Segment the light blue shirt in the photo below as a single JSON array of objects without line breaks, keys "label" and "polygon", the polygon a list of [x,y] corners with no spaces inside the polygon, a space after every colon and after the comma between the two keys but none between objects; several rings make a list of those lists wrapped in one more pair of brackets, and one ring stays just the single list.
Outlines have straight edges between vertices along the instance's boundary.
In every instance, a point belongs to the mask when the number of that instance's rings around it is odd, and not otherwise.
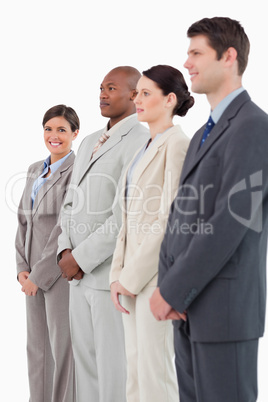
[{"label": "light blue shirt", "polygon": [[[57,170],[63,163],[71,154],[74,151],[70,151],[68,154],[59,160],[52,164],[50,164],[50,155],[44,162],[44,167],[43,171],[40,176],[36,179],[33,185],[32,190],[31,196],[32,200],[32,206],[33,204],[37,194],[40,189],[44,184]],[[47,177],[44,177],[48,172],[50,168],[50,176],[46,178]]]},{"label": "light blue shirt", "polygon": [[229,94],[217,105],[213,111],[211,111],[211,116],[215,124],[217,123],[225,110],[229,105],[238,95],[244,91],[244,89],[245,88],[241,87],[240,88],[234,91]]}]

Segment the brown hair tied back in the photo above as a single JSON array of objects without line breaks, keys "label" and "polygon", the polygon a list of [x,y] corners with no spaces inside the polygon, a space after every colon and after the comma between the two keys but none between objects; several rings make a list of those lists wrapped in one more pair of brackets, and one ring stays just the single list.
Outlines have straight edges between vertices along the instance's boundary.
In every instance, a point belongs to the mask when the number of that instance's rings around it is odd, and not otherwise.
[{"label": "brown hair tied back", "polygon": [[189,93],[187,85],[181,72],[175,68],[171,66],[167,65],[156,65],[145,71],[143,71],[143,75],[155,82],[162,91],[165,97],[172,92],[176,94],[177,100],[177,104],[173,111],[173,115],[185,116],[190,108],[194,105],[194,99]]}]

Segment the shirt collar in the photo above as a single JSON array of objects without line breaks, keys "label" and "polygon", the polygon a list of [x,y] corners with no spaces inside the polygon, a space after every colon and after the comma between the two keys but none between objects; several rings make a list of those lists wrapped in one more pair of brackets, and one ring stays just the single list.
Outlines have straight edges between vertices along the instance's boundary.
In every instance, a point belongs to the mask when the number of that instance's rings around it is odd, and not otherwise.
[{"label": "shirt collar", "polygon": [[244,88],[242,87],[238,88],[240,89],[235,90],[229,94],[217,105],[213,111],[211,111],[211,116],[215,124],[217,123],[225,110],[229,105],[238,95],[244,91]]},{"label": "shirt collar", "polygon": [[46,168],[50,168],[51,174],[55,173],[55,172],[63,163],[70,155],[73,152],[72,149],[69,153],[59,160],[53,163],[54,164],[50,164],[51,162],[51,158],[50,156],[46,158],[46,160],[44,162],[44,171]]},{"label": "shirt collar", "polygon": [[117,123],[111,128],[109,130],[108,126],[108,122],[107,124],[103,131],[103,133],[104,133],[110,137],[114,132],[118,130],[120,126],[124,124],[124,123],[132,118],[134,117],[132,116],[137,116],[136,113],[134,114],[132,114],[121,120]]}]

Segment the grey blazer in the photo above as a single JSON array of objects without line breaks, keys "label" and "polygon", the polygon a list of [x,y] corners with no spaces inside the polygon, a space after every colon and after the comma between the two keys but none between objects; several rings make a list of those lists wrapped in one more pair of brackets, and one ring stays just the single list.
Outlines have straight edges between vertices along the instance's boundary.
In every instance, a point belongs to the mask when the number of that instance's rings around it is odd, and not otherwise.
[{"label": "grey blazer", "polygon": [[[109,289],[109,272],[117,236],[121,223],[120,195],[118,189],[121,188],[122,176],[135,151],[149,139],[149,131],[138,122],[135,114],[120,124],[118,128],[94,155],[90,160],[94,146],[102,133],[103,129],[96,132],[86,137],[80,145],[76,159],[70,188],[67,194],[61,216],[61,222],[62,232],[58,240],[58,259],[60,259],[62,250],[72,249],[72,253],[76,261],[85,274],[82,280],[84,284],[96,289]],[[78,283],[74,280],[70,284]]]},{"label": "grey blazer", "polygon": [[203,342],[232,341],[255,339],[263,335],[264,330],[266,295],[266,267],[268,208],[268,116],[251,101],[248,94],[245,90],[229,105],[201,148],[199,147],[204,127],[198,131],[192,140],[185,160],[178,193],[172,205],[166,232],[161,248],[159,270],[159,278],[160,292],[170,305],[180,312],[187,311],[192,340]]},{"label": "grey blazer", "polygon": [[60,211],[67,187],[70,181],[75,157],[73,152],[63,163],[58,169],[45,183],[38,192],[32,208],[31,192],[33,184],[37,177],[42,173],[44,164],[42,160],[31,165],[28,170],[26,184],[19,206],[18,213],[18,228],[15,243],[16,251],[17,273],[24,271],[30,272],[29,278],[42,290],[47,291],[56,281],[61,276],[61,272],[57,264],[56,258],[57,246],[57,238],[61,231],[60,226],[58,223]]}]

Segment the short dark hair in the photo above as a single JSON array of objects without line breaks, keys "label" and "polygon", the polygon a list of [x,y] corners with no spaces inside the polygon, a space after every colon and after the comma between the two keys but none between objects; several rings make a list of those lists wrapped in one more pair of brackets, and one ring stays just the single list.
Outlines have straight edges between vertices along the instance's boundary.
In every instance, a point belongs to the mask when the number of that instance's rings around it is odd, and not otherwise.
[{"label": "short dark hair", "polygon": [[198,35],[203,35],[207,37],[209,45],[216,51],[218,60],[220,60],[224,52],[231,47],[235,48],[237,52],[238,70],[239,75],[243,74],[247,66],[250,47],[250,42],[240,22],[226,17],[215,17],[213,18],[204,18],[192,24],[187,31],[187,36],[191,38]]},{"label": "short dark hair", "polygon": [[173,115],[185,116],[188,111],[194,104],[194,98],[190,94],[182,73],[174,67],[167,65],[156,65],[145,71],[144,70],[142,74],[156,83],[157,85],[162,91],[165,97],[172,92],[176,94],[177,100],[177,104],[173,111]]},{"label": "short dark hair", "polygon": [[67,120],[71,127],[72,132],[79,130],[80,126],[80,122],[78,116],[74,110],[72,108],[62,104],[51,107],[47,112],[46,112],[43,118],[42,124],[43,128],[47,122],[51,119],[55,117],[62,116]]}]

